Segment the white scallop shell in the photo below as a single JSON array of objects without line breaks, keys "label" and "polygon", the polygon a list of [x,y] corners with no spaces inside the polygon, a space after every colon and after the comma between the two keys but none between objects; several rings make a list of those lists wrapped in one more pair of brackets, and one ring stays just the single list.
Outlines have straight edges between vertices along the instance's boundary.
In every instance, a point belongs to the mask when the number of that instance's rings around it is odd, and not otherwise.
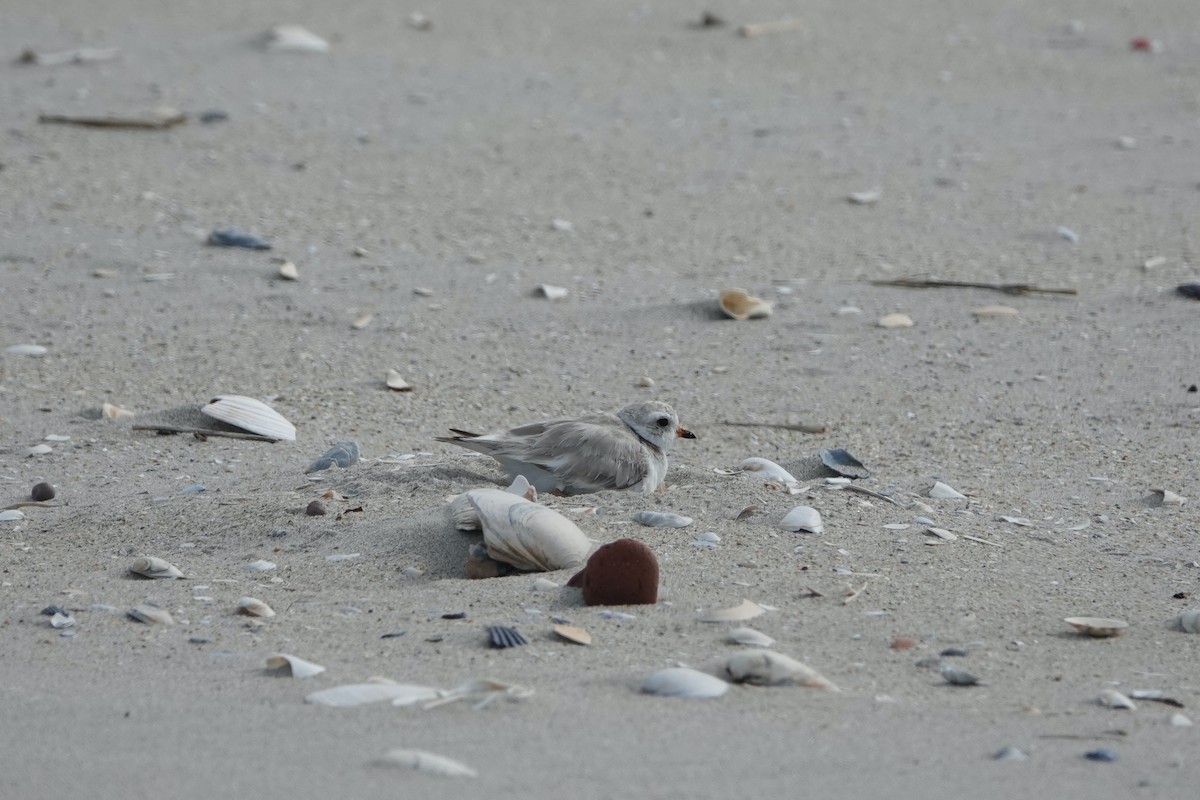
[{"label": "white scallop shell", "polygon": [[753,618],[765,613],[765,608],[747,599],[743,600],[738,606],[711,611],[699,619],[703,622],[727,622],[740,621]]},{"label": "white scallop shell", "polygon": [[780,523],[780,527],[784,530],[795,532],[807,532],[819,534],[823,531],[823,523],[819,512],[814,508],[807,506],[797,506],[787,513]]},{"label": "white scallop shell", "polygon": [[129,568],[129,572],[148,578],[176,579],[185,577],[178,567],[163,559],[155,557],[143,557],[135,560]]},{"label": "white scallop shell", "polygon": [[336,686],[310,694],[305,699],[307,703],[335,707],[348,707],[386,701],[390,701],[397,705],[404,705],[436,699],[444,695],[441,690],[431,687],[396,683],[388,681]]},{"label": "white scallop shell", "polygon": [[838,691],[837,687],[820,673],[808,666],[785,655],[769,650],[741,651],[730,656],[725,665],[725,669],[734,681],[762,685],[794,685]]},{"label": "white scallop shell", "polygon": [[237,606],[238,613],[246,615],[267,618],[275,617],[276,613],[266,603],[256,598],[246,596],[239,599]]},{"label": "white scallop shell", "polygon": [[727,637],[728,641],[731,643],[747,646],[767,648],[774,644],[775,640],[771,637],[754,629],[746,627],[741,627],[730,630]]},{"label": "white scallop shell", "polygon": [[[573,522],[555,511],[505,491],[493,489],[479,489],[466,492],[464,501],[471,506],[483,532],[484,542],[490,557],[527,571],[550,571],[582,566],[592,543]],[[465,512],[460,503],[456,517],[456,526]]]},{"label": "white scallop shell", "polygon": [[148,624],[153,624],[174,625],[174,620],[171,614],[165,609],[149,604],[141,604],[129,610],[127,613],[130,617],[138,621]]},{"label": "white scallop shell", "polygon": [[477,777],[477,771],[457,761],[441,755],[422,750],[394,749],[389,751],[375,761],[375,765],[407,768],[433,775],[448,777]]},{"label": "white scallop shell", "polygon": [[222,395],[216,397],[200,409],[202,413],[226,423],[253,433],[279,440],[296,441],[296,429],[288,420],[264,403],[253,398],[236,395]]},{"label": "white scallop shell", "polygon": [[1200,609],[1192,609],[1186,611],[1174,618],[1171,622],[1172,627],[1178,630],[1189,633],[1200,633]]},{"label": "white scallop shell", "polygon": [[18,521],[25,518],[25,516],[23,512],[17,509],[10,509],[6,510],[0,511],[0,522]]},{"label": "white scallop shell", "polygon": [[1114,689],[1108,688],[1101,692],[1097,698],[1097,702],[1106,707],[1114,709],[1136,710],[1136,705],[1130,698]]},{"label": "white scallop shell", "polygon": [[777,463],[764,458],[752,457],[744,460],[741,464],[741,469],[765,480],[788,484],[798,483],[797,479]]},{"label": "white scallop shell", "polygon": [[296,678],[305,678],[314,676],[325,671],[325,667],[288,654],[275,654],[267,658],[265,662],[265,669],[269,672],[283,676],[290,676]]},{"label": "white scallop shell", "polygon": [[968,499],[967,497],[950,486],[940,481],[936,481],[932,488],[929,491],[929,497],[937,499],[948,499],[963,500]]},{"label": "white scallop shell", "polygon": [[691,699],[705,699],[719,697],[728,691],[728,683],[712,675],[684,667],[675,667],[661,670],[650,675],[643,684],[642,692],[667,697],[675,697]]}]

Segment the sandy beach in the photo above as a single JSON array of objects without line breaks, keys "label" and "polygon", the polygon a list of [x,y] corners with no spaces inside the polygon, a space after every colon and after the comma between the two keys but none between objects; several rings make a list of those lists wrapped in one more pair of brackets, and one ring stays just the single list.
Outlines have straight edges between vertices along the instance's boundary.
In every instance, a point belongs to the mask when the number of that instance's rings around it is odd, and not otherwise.
[{"label": "sandy beach", "polygon": [[[480,798],[976,797],[1194,798],[1199,778],[1200,636],[1170,629],[1167,621],[1200,605],[1197,304],[1174,289],[1200,276],[1200,37],[1193,3],[769,2],[335,4],[311,2],[176,4],[66,0],[49,6],[0,1],[0,509],[30,502],[34,484],[52,483],[57,496],[0,525],[0,795],[7,798],[417,797]],[[496,464],[433,437],[616,409],[647,398],[668,401],[697,438],[674,444],[665,490],[541,498],[600,544],[628,536],[652,548],[662,573],[657,605],[591,608],[566,583],[575,570],[468,581],[463,566],[474,536],[455,531],[446,504],[457,493],[506,483]],[[736,647],[702,615],[746,599],[771,609],[744,623],[776,639],[771,647],[818,670],[842,690],[735,685],[715,700],[661,698],[640,691],[650,673],[683,664],[717,676]],[[305,696],[374,678],[446,689],[485,677],[534,691],[485,705],[320,707]],[[154,425],[196,421],[198,407],[224,394],[263,399],[297,427],[294,443],[157,434]],[[186,113],[186,123],[152,131],[39,122],[39,115],[130,114],[165,105]],[[427,750],[466,764],[478,777],[452,778],[375,763],[395,748]],[[868,467],[867,494],[829,485],[817,456],[842,447]],[[329,43],[326,53],[272,52],[262,34],[281,23],[300,24]],[[737,286],[773,304],[769,318],[736,322],[720,313],[717,296]],[[796,495],[732,469],[751,456],[774,460],[800,480]],[[266,675],[264,660],[287,652],[327,668],[306,680]],[[357,465],[305,475],[312,460],[347,439],[360,446]],[[1080,615],[1128,621],[1121,636],[1089,639],[1063,621]],[[115,47],[113,56],[64,64],[17,63],[24,50],[49,54]],[[903,287],[879,282],[929,278],[1069,292]],[[141,580],[127,571],[143,555],[177,564],[186,580]],[[779,520],[797,504],[820,511],[823,533],[784,532]],[[210,232],[230,227],[265,239],[270,251],[207,245]],[[645,528],[630,520],[641,509],[691,516],[687,529]],[[1106,689],[1162,692],[1123,711],[1096,702]],[[979,677],[980,686],[952,686],[928,665],[941,658]],[[488,625],[516,626],[529,645],[489,649]],[[125,612],[145,602],[170,611],[174,625],[138,623]],[[555,638],[551,617],[587,629],[590,647]],[[738,26],[799,19],[794,28],[744,37]],[[247,595],[276,610],[269,620],[235,613]],[[52,628],[47,606],[70,612],[73,627]],[[939,480],[967,499],[930,498]],[[879,327],[889,314],[907,314],[912,327]],[[413,387],[390,392],[389,369]],[[325,494],[326,516],[304,513]],[[134,414],[106,419],[106,402]],[[1191,500],[1172,506],[1155,487]]]}]

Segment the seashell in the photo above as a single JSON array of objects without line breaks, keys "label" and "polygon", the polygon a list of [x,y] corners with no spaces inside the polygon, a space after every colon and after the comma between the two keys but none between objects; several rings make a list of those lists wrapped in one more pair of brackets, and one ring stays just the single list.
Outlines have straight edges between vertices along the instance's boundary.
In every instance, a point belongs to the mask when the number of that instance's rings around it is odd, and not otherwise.
[{"label": "seashell", "polygon": [[1111,688],[1107,688],[1101,692],[1097,698],[1098,703],[1108,708],[1126,710],[1136,710],[1136,704],[1127,696]]},{"label": "seashell", "polygon": [[465,492],[465,502],[458,499],[450,506],[457,527],[462,528],[469,508],[482,529],[488,556],[525,571],[550,571],[582,566],[592,543],[573,522],[555,511],[504,491],[493,489],[479,489]]},{"label": "seashell", "polygon": [[787,513],[780,523],[780,528],[787,531],[798,532],[807,532],[819,535],[823,530],[823,523],[819,512],[814,508],[807,506],[796,506]]},{"label": "seashell", "polygon": [[723,289],[719,298],[719,305],[722,312],[727,316],[736,320],[756,319],[769,317],[772,312],[772,304],[760,298],[749,295],[743,288]]},{"label": "seashell", "polygon": [[222,247],[234,247],[258,250],[268,250],[273,247],[269,242],[257,236],[245,233],[234,228],[212,230],[206,241],[207,245]]},{"label": "seashell", "polygon": [[312,500],[306,507],[305,512],[307,516],[321,516],[327,514],[325,506],[320,500]]},{"label": "seashell", "polygon": [[1158,487],[1154,487],[1149,490],[1160,498],[1161,505],[1165,506],[1180,507],[1187,503],[1187,498],[1184,497],[1164,488]]},{"label": "seashell", "polygon": [[746,458],[741,464],[741,469],[765,480],[786,484],[799,484],[798,480],[782,467],[774,462],[764,458]]},{"label": "seashell", "polygon": [[348,440],[336,442],[334,446],[316,460],[305,470],[305,475],[325,470],[335,465],[344,469],[356,464],[359,459],[359,447],[357,442]]},{"label": "seashell", "polygon": [[294,441],[296,437],[296,429],[288,420],[261,401],[249,397],[234,395],[222,395],[216,397],[200,409],[202,413],[238,428],[270,438],[278,440]]},{"label": "seashell", "polygon": [[872,205],[878,202],[882,196],[881,190],[877,188],[873,188],[868,190],[853,192],[847,196],[847,200],[851,203],[857,205]]},{"label": "seashell", "polygon": [[1082,634],[1097,638],[1103,638],[1115,636],[1128,626],[1127,622],[1118,619],[1089,617],[1071,617],[1064,620]]},{"label": "seashell", "polygon": [[534,591],[552,591],[561,587],[559,584],[543,577],[539,577],[533,581],[532,587]]},{"label": "seashell", "polygon": [[503,626],[490,626],[486,628],[489,645],[494,648],[502,649],[520,646],[528,644],[528,640],[518,631],[514,628]]},{"label": "seashell", "polygon": [[48,454],[53,452],[53,448],[48,445],[43,443],[27,448],[25,451],[26,456],[30,457]]},{"label": "seashell", "polygon": [[661,527],[682,528],[692,524],[694,519],[668,512],[642,511],[634,512],[632,519],[639,524],[649,527]]},{"label": "seashell", "polygon": [[944,680],[951,685],[960,686],[973,686],[979,684],[980,680],[977,676],[959,667],[948,662],[943,661],[939,665],[939,673]]},{"label": "seashell", "polygon": [[830,470],[842,476],[853,479],[868,478],[870,474],[863,464],[859,461],[846,450],[838,448],[839,449],[822,449],[819,453],[819,457],[823,465]]},{"label": "seashell", "polygon": [[642,692],[665,697],[673,697],[689,699],[708,699],[718,697],[726,693],[729,687],[728,683],[712,675],[684,667],[674,667],[660,670],[649,676],[642,685]]},{"label": "seashell", "polygon": [[591,635],[584,629],[579,627],[563,624],[557,624],[552,627],[553,632],[565,640],[582,645],[590,645],[592,641]]},{"label": "seashell", "polygon": [[276,569],[277,565],[273,562],[260,559],[243,565],[242,568],[254,572],[261,572],[270,571]]},{"label": "seashell", "polygon": [[238,613],[245,615],[264,618],[270,618],[276,615],[274,611],[264,602],[256,598],[246,596],[239,599],[237,606]]},{"label": "seashell", "polygon": [[377,766],[406,768],[432,775],[447,777],[477,777],[478,772],[462,763],[441,755],[422,750],[400,749],[392,749],[373,762]]},{"label": "seashell", "polygon": [[300,25],[292,24],[286,24],[273,27],[267,33],[265,37],[265,46],[267,50],[278,52],[309,53],[326,53],[331,49],[328,42]]},{"label": "seashell", "polygon": [[[657,559],[647,546],[635,540],[624,538],[601,546],[588,560],[584,568],[568,581],[568,586],[581,588],[585,605],[618,605],[653,604],[657,601],[659,570]],[[621,612],[605,612],[612,618],[627,618],[618,616]]]},{"label": "seashell", "polygon": [[546,284],[542,284],[538,286],[536,293],[548,300],[558,300],[564,298],[569,294],[568,289],[562,287]]},{"label": "seashell", "polygon": [[175,579],[185,577],[178,567],[163,559],[155,557],[142,557],[134,561],[128,571],[139,576],[147,578]]},{"label": "seashell", "polygon": [[386,378],[386,385],[389,390],[400,392],[409,392],[413,390],[413,386],[406,381],[396,369],[389,369]]},{"label": "seashell", "polygon": [[700,617],[700,621],[714,623],[740,621],[750,619],[765,613],[765,608],[747,599],[743,600],[738,606],[711,611],[706,615]]},{"label": "seashell", "polygon": [[808,666],[785,655],[769,650],[735,652],[725,663],[725,670],[735,682],[766,686],[771,685],[793,685],[837,691],[837,687],[820,673]]},{"label": "seashell", "polygon": [[776,641],[769,636],[754,629],[746,627],[732,629],[727,636],[728,642],[745,646],[768,648]]},{"label": "seashell", "polygon": [[1029,756],[1024,752],[1013,746],[1009,745],[1004,747],[997,751],[992,756],[993,759],[1003,761],[1023,761],[1028,760]]},{"label": "seashell", "polygon": [[522,498],[531,502],[537,502],[537,492],[536,487],[532,486],[524,475],[517,475],[509,486],[504,491]]},{"label": "seashell", "polygon": [[1170,718],[1168,723],[1175,727],[1191,727],[1194,723],[1185,715],[1176,711]]},{"label": "seashell", "polygon": [[133,417],[135,413],[106,401],[102,404],[101,411],[103,417],[107,419],[116,419]]},{"label": "seashell", "polygon": [[372,322],[374,318],[374,313],[363,313],[356,317],[351,324],[352,329],[357,330],[362,330],[368,327]]},{"label": "seashell", "polygon": [[290,261],[283,261],[279,268],[278,273],[281,278],[291,281],[297,281],[299,277],[298,269],[294,263]]},{"label": "seashell", "polygon": [[946,541],[952,541],[957,540],[958,536],[948,530],[938,527],[931,527],[926,528],[925,532],[930,535]]},{"label": "seashell", "polygon": [[703,542],[711,544],[720,544],[721,538],[715,531],[706,531],[697,535],[697,540]]},{"label": "seashell", "polygon": [[65,629],[74,627],[77,624],[75,618],[68,613],[64,613],[60,611],[56,611],[51,617],[49,623],[53,629]]},{"label": "seashell", "polygon": [[326,671],[325,667],[288,654],[275,654],[267,658],[265,662],[265,668],[268,672],[279,676],[299,678],[311,677]]},{"label": "seashell", "polygon": [[335,707],[349,707],[385,701],[390,701],[398,705],[404,705],[436,699],[443,696],[443,692],[437,688],[395,683],[388,680],[358,684],[343,685],[322,690],[309,695],[305,699],[306,703]]},{"label": "seashell", "polygon": [[25,516],[23,512],[17,509],[10,509],[6,510],[0,511],[0,522],[9,522],[22,520]]},{"label": "seashell", "polygon": [[928,493],[931,498],[938,499],[946,499],[963,500],[968,499],[967,497],[948,485],[940,481],[936,481],[930,489]]},{"label": "seashell", "polygon": [[5,352],[12,355],[39,357],[46,355],[49,349],[41,345],[27,344],[18,344],[7,347]]},{"label": "seashell", "polygon": [[909,315],[902,313],[892,313],[884,316],[877,321],[877,326],[882,328],[889,329],[909,328],[914,326],[914,322]]},{"label": "seashell", "polygon": [[977,318],[1015,317],[1019,313],[1017,309],[1011,307],[1000,305],[989,305],[973,309],[971,313]]},{"label": "seashell", "polygon": [[1058,226],[1055,230],[1056,235],[1061,238],[1074,244],[1079,243],[1079,235],[1071,229],[1065,226]]},{"label": "seashell", "polygon": [[1176,630],[1188,633],[1200,633],[1200,609],[1190,609],[1171,620],[1171,626]]},{"label": "seashell", "polygon": [[131,609],[127,612],[128,616],[137,621],[149,624],[153,624],[174,625],[174,620],[171,614],[165,609],[160,608],[151,604],[141,604]]}]

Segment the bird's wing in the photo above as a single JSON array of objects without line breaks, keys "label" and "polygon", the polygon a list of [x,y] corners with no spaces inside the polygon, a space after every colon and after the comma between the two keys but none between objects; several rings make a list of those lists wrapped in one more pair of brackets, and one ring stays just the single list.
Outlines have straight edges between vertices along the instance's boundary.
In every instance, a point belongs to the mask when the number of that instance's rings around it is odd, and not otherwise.
[{"label": "bird's wing", "polygon": [[558,476],[565,491],[589,492],[604,489],[624,489],[639,483],[647,474],[646,453],[640,440],[619,420],[601,417],[597,419],[564,420],[548,425],[540,435],[526,439],[523,446],[509,452],[510,457],[533,464]]}]

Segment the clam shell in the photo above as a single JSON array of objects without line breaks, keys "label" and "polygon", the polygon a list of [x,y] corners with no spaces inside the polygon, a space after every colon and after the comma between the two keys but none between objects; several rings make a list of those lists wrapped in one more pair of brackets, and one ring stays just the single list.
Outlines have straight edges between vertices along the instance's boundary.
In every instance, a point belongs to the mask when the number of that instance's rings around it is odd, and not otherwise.
[{"label": "clam shell", "polygon": [[288,654],[275,654],[267,658],[265,662],[265,670],[276,675],[298,678],[312,677],[325,671],[325,667]]},{"label": "clam shell", "polygon": [[412,385],[407,382],[397,370],[393,369],[389,369],[386,376],[386,385],[388,389],[399,392],[408,392],[413,390]]},{"label": "clam shell", "polygon": [[318,458],[305,470],[305,475],[328,469],[335,465],[344,469],[356,464],[359,459],[359,448],[357,442],[350,440],[340,441]]},{"label": "clam shell", "polygon": [[[557,512],[502,490],[480,489],[466,492],[466,500],[473,508],[483,532],[484,542],[490,557],[525,571],[550,571],[578,567],[583,564],[592,543],[573,522]],[[460,505],[456,520],[457,526],[465,512]]]},{"label": "clam shell", "polygon": [[675,667],[661,670],[650,675],[643,684],[642,691],[646,693],[666,697],[675,697],[689,699],[707,699],[722,696],[728,689],[728,683],[712,675],[684,667]]},{"label": "clam shell", "polygon": [[390,701],[397,705],[405,705],[437,699],[444,694],[441,690],[431,687],[395,683],[390,681],[379,681],[366,683],[337,686],[310,694],[305,699],[306,703],[336,707],[349,707],[385,701]]},{"label": "clam shell", "polygon": [[584,629],[579,627],[563,624],[557,624],[552,627],[553,632],[560,637],[566,640],[577,644],[586,645],[590,645],[592,641],[591,635]]},{"label": "clam shell", "polygon": [[741,469],[765,480],[788,484],[798,483],[797,479],[777,463],[764,458],[753,457],[745,459],[741,464]]},{"label": "clam shell", "polygon": [[729,657],[725,664],[725,670],[735,682],[759,685],[795,685],[837,691],[837,687],[817,671],[790,657],[770,650],[753,650],[736,653]]},{"label": "clam shell", "polygon": [[807,532],[819,534],[823,531],[823,523],[817,510],[808,506],[797,506],[790,510],[780,522],[780,526],[783,530],[795,532]]},{"label": "clam shell", "polygon": [[271,51],[301,53],[326,53],[331,49],[328,42],[300,25],[292,24],[286,24],[271,28],[267,33],[265,39],[265,48]]},{"label": "clam shell", "polygon": [[1119,619],[1088,617],[1071,617],[1064,620],[1082,634],[1097,638],[1103,638],[1115,636],[1128,626],[1128,622]]},{"label": "clam shell", "polygon": [[155,557],[142,557],[134,561],[129,568],[129,572],[147,578],[176,579],[185,577],[178,567],[163,559]]},{"label": "clam shell", "polygon": [[1200,609],[1190,609],[1175,617],[1171,622],[1171,626],[1177,630],[1188,633],[1200,633]]},{"label": "clam shell", "polygon": [[731,629],[727,636],[727,640],[731,643],[749,647],[759,647],[766,648],[774,644],[775,640],[769,636],[754,629],[746,627]]},{"label": "clam shell", "polygon": [[765,613],[765,608],[747,599],[743,600],[738,606],[711,611],[699,619],[703,622],[726,622],[747,620]]},{"label": "clam shell", "polygon": [[839,475],[853,479],[868,478],[870,474],[863,464],[845,449],[837,448],[831,449],[827,448],[819,451],[819,458],[825,467]]},{"label": "clam shell", "polygon": [[256,598],[246,596],[239,599],[237,606],[238,613],[245,615],[266,618],[270,618],[276,615],[274,611],[264,602]]},{"label": "clam shell", "polygon": [[743,288],[724,289],[720,294],[719,303],[720,308],[725,315],[736,320],[743,320],[769,317],[772,312],[772,304],[762,299],[749,295]]},{"label": "clam shell", "polygon": [[102,404],[101,411],[103,417],[107,419],[115,419],[126,418],[135,416],[134,412],[128,410],[106,401]]},{"label": "clam shell", "polygon": [[889,329],[908,328],[913,327],[914,322],[909,315],[902,313],[895,313],[886,315],[878,320],[877,326],[882,328]]},{"label": "clam shell", "polygon": [[649,527],[658,527],[681,528],[691,525],[694,521],[692,518],[668,512],[660,512],[643,510],[634,513],[631,518],[639,524]]},{"label": "clam shell", "polygon": [[1101,692],[1097,698],[1097,702],[1102,705],[1109,708],[1121,710],[1136,710],[1136,705],[1130,698],[1116,690],[1111,688],[1107,688]]},{"label": "clam shell", "polygon": [[963,500],[968,499],[967,497],[948,485],[940,481],[936,481],[929,491],[929,497],[937,499],[948,499]]},{"label": "clam shell", "polygon": [[379,766],[406,768],[432,775],[447,777],[477,777],[478,774],[476,770],[448,757],[422,750],[406,749],[392,749],[373,762]]},{"label": "clam shell", "polygon": [[149,604],[141,604],[131,609],[127,612],[128,616],[137,621],[149,624],[153,624],[174,625],[174,620],[171,614],[165,609]]},{"label": "clam shell", "polygon": [[566,297],[569,293],[567,288],[546,284],[541,284],[538,288],[537,293],[549,300],[558,300]]},{"label": "clam shell", "polygon": [[18,521],[26,518],[23,512],[17,509],[8,509],[6,510],[0,511],[0,522],[5,522]]},{"label": "clam shell", "polygon": [[216,397],[200,409],[202,413],[226,423],[245,430],[278,440],[294,441],[296,437],[296,429],[288,420],[261,401],[249,397],[234,395],[222,395]]}]

